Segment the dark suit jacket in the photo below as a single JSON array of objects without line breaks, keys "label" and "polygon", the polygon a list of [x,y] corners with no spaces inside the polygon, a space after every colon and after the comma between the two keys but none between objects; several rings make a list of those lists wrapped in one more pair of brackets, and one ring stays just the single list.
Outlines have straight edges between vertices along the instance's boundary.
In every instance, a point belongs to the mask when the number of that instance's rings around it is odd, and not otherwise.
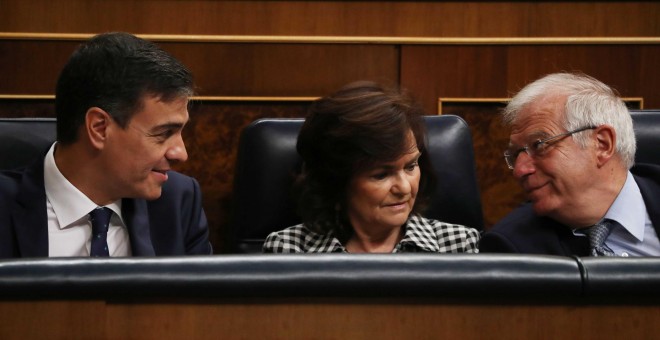
[{"label": "dark suit jacket", "polygon": [[[127,227],[133,256],[151,256],[201,254],[212,254],[212,249],[208,239],[208,225],[201,203],[201,194],[199,185],[195,179],[170,170],[167,182],[163,185],[161,198],[149,202],[143,199],[122,199],[122,216]],[[40,158],[22,171],[8,171],[0,172],[0,258],[17,257],[48,257],[48,234],[43,159]]]},{"label": "dark suit jacket", "polygon": [[[588,238],[575,236],[570,228],[546,217],[536,216],[530,202],[513,211],[495,225],[483,235],[480,241],[480,252],[487,253],[516,253],[588,256],[589,252]],[[660,167],[655,165],[639,164],[631,170],[642,194],[648,212],[657,234],[660,235]]]}]

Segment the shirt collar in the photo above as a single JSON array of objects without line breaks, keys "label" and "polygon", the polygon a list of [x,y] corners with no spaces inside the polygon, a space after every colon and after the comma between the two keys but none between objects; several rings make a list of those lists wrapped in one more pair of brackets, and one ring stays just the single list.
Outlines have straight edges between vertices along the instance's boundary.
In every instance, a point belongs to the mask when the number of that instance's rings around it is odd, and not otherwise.
[{"label": "shirt collar", "polygon": [[[64,229],[73,223],[81,219],[86,217],[88,213],[98,206],[65,178],[57,167],[54,158],[54,153],[57,142],[54,142],[48,152],[44,160],[44,180],[46,195],[54,211],[59,224],[60,229]],[[106,206],[121,218],[121,200],[118,200]]]},{"label": "shirt collar", "polygon": [[644,240],[644,233],[646,212],[644,200],[632,174],[628,171],[626,180],[624,185],[614,202],[603,218],[614,220],[621,224],[630,234],[640,241]]}]

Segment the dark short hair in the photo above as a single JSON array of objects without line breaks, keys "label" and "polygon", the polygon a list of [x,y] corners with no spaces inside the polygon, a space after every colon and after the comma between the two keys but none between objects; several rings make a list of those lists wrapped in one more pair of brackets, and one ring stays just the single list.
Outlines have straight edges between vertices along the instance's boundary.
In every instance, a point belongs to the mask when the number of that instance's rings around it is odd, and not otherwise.
[{"label": "dark short hair", "polygon": [[123,32],[112,32],[98,35],[80,45],[70,58],[62,70],[57,81],[55,106],[57,118],[57,140],[63,144],[71,144],[77,140],[79,127],[83,124],[87,110],[92,107],[99,107],[107,112],[124,129],[134,114],[141,109],[145,95],[154,95],[167,102],[185,96],[191,96],[193,92],[193,81],[191,72],[176,59],[153,43]]},{"label": "dark short hair", "polygon": [[410,151],[408,136],[411,130],[421,154],[419,164],[421,172],[420,185],[413,213],[419,213],[427,204],[435,183],[431,163],[426,148],[426,134],[422,108],[406,93],[395,88],[386,88],[374,82],[361,81],[349,84],[338,91],[312,103],[307,117],[298,136],[297,149],[303,161],[302,170],[297,179],[294,192],[298,199],[298,212],[307,228],[320,233],[326,233],[333,230],[340,239],[349,237],[353,230],[348,223],[344,205],[348,183],[355,174],[381,163],[394,161]]}]

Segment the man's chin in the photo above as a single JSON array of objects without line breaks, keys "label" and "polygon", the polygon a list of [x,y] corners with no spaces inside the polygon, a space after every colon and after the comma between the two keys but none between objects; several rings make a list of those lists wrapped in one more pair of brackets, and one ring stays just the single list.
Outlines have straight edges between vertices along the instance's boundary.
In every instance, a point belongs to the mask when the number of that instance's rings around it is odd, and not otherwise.
[{"label": "man's chin", "polygon": [[540,200],[538,201],[532,201],[532,206],[534,211],[536,215],[543,216],[547,216],[551,215],[554,209],[552,209],[544,200]]},{"label": "man's chin", "polygon": [[162,193],[162,190],[158,190],[158,192],[151,195],[146,199],[148,200],[155,200],[160,198]]},{"label": "man's chin", "polygon": [[162,189],[159,185],[157,188],[153,188],[147,191],[142,191],[138,197],[139,198],[140,198],[150,201],[158,199],[162,194]]}]

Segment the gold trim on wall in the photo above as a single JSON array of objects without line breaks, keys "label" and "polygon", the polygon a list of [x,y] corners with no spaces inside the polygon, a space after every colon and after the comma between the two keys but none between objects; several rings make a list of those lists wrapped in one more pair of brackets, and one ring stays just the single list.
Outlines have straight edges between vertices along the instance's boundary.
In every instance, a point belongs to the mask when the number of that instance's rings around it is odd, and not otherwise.
[{"label": "gold trim on wall", "polygon": [[[270,101],[279,102],[303,102],[314,101],[320,97],[276,96],[194,96],[189,99],[196,101],[214,101],[239,102],[243,101],[250,102],[266,102]],[[453,98],[438,98],[438,105],[437,114],[442,116],[442,111],[443,103],[500,103],[505,104],[512,98],[463,98],[457,97]],[[56,95],[7,94],[0,94],[0,100],[54,100]],[[644,109],[644,101],[643,97],[623,97],[624,102],[639,103],[639,109]]]},{"label": "gold trim on wall", "polygon": [[[660,37],[499,37],[479,38],[457,37],[390,37],[368,36],[278,36],[256,35],[188,35],[146,34],[135,34],[145,39],[160,42],[210,43],[303,43],[326,44],[388,44],[407,45],[411,44],[418,45],[537,45],[560,44],[660,44]],[[95,35],[90,33],[49,33],[27,32],[0,32],[0,40],[48,40],[83,41]]]},{"label": "gold trim on wall", "polygon": [[52,95],[36,95],[16,94],[0,94],[0,100],[54,100],[56,96]]},{"label": "gold trim on wall", "polygon": [[438,98],[438,107],[437,114],[442,116],[442,109],[443,103],[500,103],[505,104],[512,98]]},{"label": "gold trim on wall", "polygon": [[[512,98],[438,98],[438,105],[437,114],[442,116],[442,111],[443,103],[500,103],[505,104]],[[644,109],[644,101],[643,97],[623,97],[622,100],[628,103],[638,103],[640,111]]]},{"label": "gold trim on wall", "polygon": [[238,102],[242,101],[251,102],[265,102],[269,101],[282,102],[303,102],[314,101],[320,97],[306,97],[284,96],[193,96],[190,100],[199,101],[217,101]]},{"label": "gold trim on wall", "polygon": [[[307,97],[285,96],[194,96],[190,98],[193,101],[215,101],[219,102],[223,101],[228,102],[266,102],[270,101],[279,102],[305,102],[314,101],[320,97]],[[0,94],[0,100],[54,100],[56,95],[40,95],[18,94]]]}]

